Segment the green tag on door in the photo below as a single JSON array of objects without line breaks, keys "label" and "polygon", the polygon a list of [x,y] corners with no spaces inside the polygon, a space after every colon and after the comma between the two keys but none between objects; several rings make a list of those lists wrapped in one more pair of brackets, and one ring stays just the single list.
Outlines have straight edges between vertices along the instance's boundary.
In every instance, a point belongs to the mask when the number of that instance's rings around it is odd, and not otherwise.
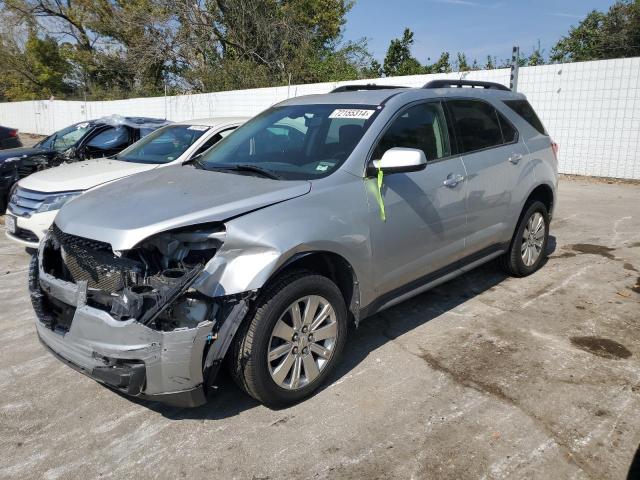
[{"label": "green tag on door", "polygon": [[380,213],[380,217],[382,221],[386,221],[386,217],[384,201],[382,195],[383,175],[383,171],[378,166],[377,181],[377,200],[379,207]]}]

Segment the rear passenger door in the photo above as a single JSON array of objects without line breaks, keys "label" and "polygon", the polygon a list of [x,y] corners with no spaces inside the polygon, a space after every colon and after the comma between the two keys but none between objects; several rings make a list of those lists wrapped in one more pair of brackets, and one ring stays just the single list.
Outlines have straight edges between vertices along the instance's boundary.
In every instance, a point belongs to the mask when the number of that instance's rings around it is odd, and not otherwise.
[{"label": "rear passenger door", "polygon": [[511,235],[510,205],[513,199],[513,191],[517,187],[528,152],[523,142],[519,141],[517,129],[488,102],[475,99],[453,99],[446,102],[452,117],[456,133],[458,146],[467,175],[467,192],[466,196],[467,222],[466,253],[471,254],[485,249],[489,249],[510,239]]},{"label": "rear passenger door", "polygon": [[395,147],[415,148],[424,151],[428,164],[422,171],[384,175],[382,193],[386,214],[386,221],[381,220],[374,182],[368,181],[368,193],[374,269],[378,294],[400,295],[404,292],[420,286],[430,278],[430,274],[455,262],[464,252],[465,222],[465,171],[461,160],[452,148],[447,120],[442,103],[437,101],[415,104],[400,111],[379,140],[370,160],[379,160],[386,151]]}]

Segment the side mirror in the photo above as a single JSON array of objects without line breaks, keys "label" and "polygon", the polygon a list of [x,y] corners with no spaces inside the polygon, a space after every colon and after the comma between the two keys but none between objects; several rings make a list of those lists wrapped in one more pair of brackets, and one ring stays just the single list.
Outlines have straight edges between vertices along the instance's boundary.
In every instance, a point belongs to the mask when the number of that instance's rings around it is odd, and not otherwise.
[{"label": "side mirror", "polygon": [[423,151],[419,149],[398,147],[394,147],[386,151],[380,160],[375,160],[369,165],[368,174],[375,174],[379,168],[386,174],[406,172],[411,172],[423,170],[427,164],[427,160]]}]

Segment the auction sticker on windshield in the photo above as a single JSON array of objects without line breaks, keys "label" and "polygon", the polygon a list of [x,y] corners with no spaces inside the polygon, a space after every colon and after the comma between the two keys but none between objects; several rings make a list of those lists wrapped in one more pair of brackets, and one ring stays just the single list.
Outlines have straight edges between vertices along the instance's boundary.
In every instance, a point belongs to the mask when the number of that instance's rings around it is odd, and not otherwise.
[{"label": "auction sticker on windshield", "polygon": [[329,118],[345,118],[366,119],[370,118],[375,112],[375,110],[359,109],[335,109],[329,116]]}]

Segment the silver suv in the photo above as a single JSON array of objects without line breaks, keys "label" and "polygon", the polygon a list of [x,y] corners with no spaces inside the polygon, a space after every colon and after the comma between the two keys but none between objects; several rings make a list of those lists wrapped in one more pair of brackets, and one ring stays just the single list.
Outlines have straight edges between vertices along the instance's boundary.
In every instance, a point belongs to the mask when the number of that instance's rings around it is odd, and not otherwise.
[{"label": "silver suv", "polygon": [[270,407],[287,405],[307,397],[330,376],[346,346],[348,326],[497,257],[507,271],[516,276],[530,275],[544,263],[551,214],[556,200],[557,164],[554,146],[525,97],[494,83],[437,81],[419,89],[371,86],[345,86],[332,93],[289,99],[265,111],[231,134],[190,165],[153,170],[106,185],[73,200],[62,208],[31,264],[30,287],[38,334],[43,343],[68,364],[108,386],[130,395],[186,406],[204,404],[224,361],[243,390]]}]

